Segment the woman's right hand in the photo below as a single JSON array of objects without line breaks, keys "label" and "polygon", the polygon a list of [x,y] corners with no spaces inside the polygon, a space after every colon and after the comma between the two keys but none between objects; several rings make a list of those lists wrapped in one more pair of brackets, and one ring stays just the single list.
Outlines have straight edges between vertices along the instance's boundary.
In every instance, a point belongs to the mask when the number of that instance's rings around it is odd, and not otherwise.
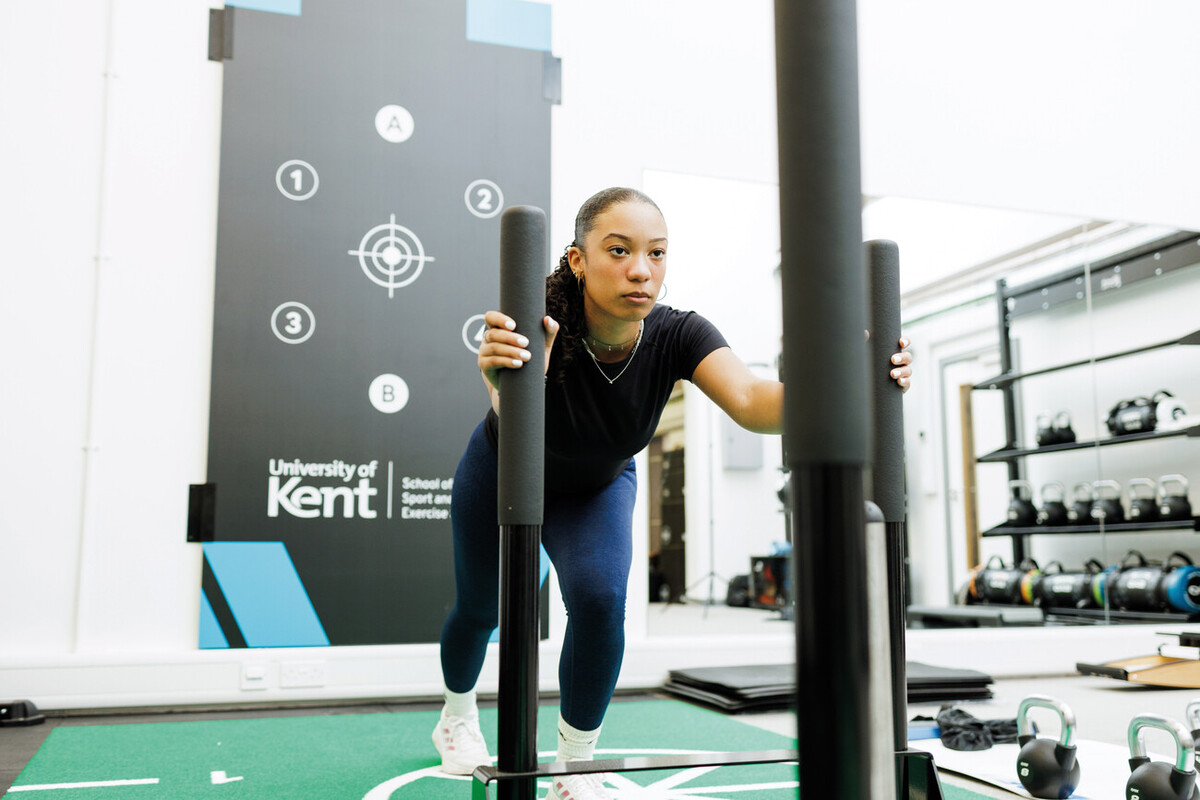
[{"label": "woman's right hand", "polygon": [[[532,357],[528,350],[529,340],[524,336],[515,332],[515,322],[509,317],[498,311],[487,311],[484,317],[486,326],[478,353],[477,363],[485,379],[491,388],[498,391],[499,387],[499,370],[519,368]],[[558,323],[547,315],[542,321],[546,331],[544,370],[548,367],[551,350],[559,327]]]}]

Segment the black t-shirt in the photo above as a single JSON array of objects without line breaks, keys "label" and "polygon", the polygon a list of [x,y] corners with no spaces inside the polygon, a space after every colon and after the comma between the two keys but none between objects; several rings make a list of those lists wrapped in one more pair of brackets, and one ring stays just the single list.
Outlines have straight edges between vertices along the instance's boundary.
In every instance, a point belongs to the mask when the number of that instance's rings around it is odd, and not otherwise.
[{"label": "black t-shirt", "polygon": [[[674,385],[680,379],[690,380],[695,368],[709,353],[728,345],[719,331],[707,320],[695,312],[682,312],[660,304],[647,316],[641,342],[631,360],[602,365],[609,378],[622,374],[611,385],[585,351],[571,362],[561,383],[552,376],[546,387],[545,472],[547,489],[558,492],[581,491],[597,488],[615,479],[626,467],[630,458],[649,444]],[[490,410],[484,426],[493,446],[497,443],[498,417]],[[556,356],[552,356],[550,375],[556,375]]]}]

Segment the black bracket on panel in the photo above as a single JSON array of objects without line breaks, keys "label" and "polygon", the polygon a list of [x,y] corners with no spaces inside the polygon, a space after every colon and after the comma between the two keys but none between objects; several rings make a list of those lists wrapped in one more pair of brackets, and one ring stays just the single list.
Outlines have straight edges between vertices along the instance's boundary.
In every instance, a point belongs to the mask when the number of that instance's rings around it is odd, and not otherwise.
[{"label": "black bracket on panel", "polygon": [[562,59],[546,51],[543,62],[543,94],[545,100],[555,105],[562,105]]},{"label": "black bracket on panel", "polygon": [[218,62],[233,59],[233,35],[234,9],[230,7],[216,9],[209,9],[209,27],[208,60]]},{"label": "black bracket on panel", "polygon": [[187,535],[187,542],[210,542],[215,540],[215,517],[216,483],[205,483],[203,484],[190,484],[189,489],[189,497]]}]

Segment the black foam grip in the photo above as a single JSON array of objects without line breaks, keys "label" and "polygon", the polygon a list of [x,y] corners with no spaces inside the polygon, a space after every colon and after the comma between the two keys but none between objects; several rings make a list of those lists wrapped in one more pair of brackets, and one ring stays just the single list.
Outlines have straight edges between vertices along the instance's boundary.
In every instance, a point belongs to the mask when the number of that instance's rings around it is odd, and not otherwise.
[{"label": "black foam grip", "polygon": [[860,151],[854,4],[832,0],[799,3],[776,0],[777,111],[779,132],[781,267],[783,310],[783,372],[785,385],[785,449],[789,466],[820,464],[866,465],[869,459],[867,350],[865,341],[867,288],[862,245]]},{"label": "black foam grip", "polygon": [[545,211],[532,206],[515,206],[505,210],[501,217],[500,267],[500,310],[516,322],[516,331],[528,338],[532,359],[519,369],[502,369],[499,374],[498,521],[499,525],[541,525],[543,517],[545,384],[544,371],[545,330],[542,321],[545,315],[546,242],[547,226]]},{"label": "black foam grip", "polygon": [[905,517],[905,487],[902,389],[890,377],[891,357],[899,348],[898,341],[901,335],[900,317],[899,256],[897,243],[886,240],[872,240],[865,244],[870,286],[869,319],[869,366],[873,397],[872,408],[873,447],[872,498],[882,511],[886,522],[903,522]]}]

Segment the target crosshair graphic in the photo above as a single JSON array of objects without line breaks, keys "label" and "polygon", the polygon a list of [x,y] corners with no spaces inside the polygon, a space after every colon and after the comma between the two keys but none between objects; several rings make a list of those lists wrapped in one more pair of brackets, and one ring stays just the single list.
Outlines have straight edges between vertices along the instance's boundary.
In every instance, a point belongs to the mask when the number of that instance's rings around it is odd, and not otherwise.
[{"label": "target crosshair graphic", "polygon": [[[719,798],[752,797],[762,800],[769,798],[795,798],[799,782],[794,778],[748,783],[744,782],[724,783],[703,777],[719,769],[720,765],[678,769],[646,785],[639,784],[619,773],[608,774],[607,788],[616,800],[637,798],[641,800],[715,800]],[[446,781],[468,783],[475,781],[472,776],[457,776],[444,773],[439,766],[435,765],[403,774],[377,785],[364,795],[363,800],[401,800],[406,794],[401,789],[410,785],[425,797],[428,782]],[[597,749],[596,755],[613,757],[706,754],[713,751],[681,749]],[[539,758],[556,757],[556,751],[539,752]],[[538,780],[539,792],[549,786],[548,780]]]},{"label": "target crosshair graphic", "polygon": [[374,283],[388,289],[389,298],[394,298],[396,289],[409,285],[419,277],[426,262],[435,261],[434,257],[425,255],[423,246],[418,237],[409,229],[397,224],[395,214],[391,214],[389,222],[374,227],[365,234],[357,250],[348,251],[349,255],[357,256],[364,274]]}]

